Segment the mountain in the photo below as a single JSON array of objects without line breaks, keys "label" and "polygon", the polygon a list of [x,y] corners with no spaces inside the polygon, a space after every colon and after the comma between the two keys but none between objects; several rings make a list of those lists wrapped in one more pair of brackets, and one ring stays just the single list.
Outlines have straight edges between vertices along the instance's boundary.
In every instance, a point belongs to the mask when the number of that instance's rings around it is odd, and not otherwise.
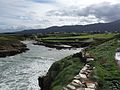
[{"label": "mountain", "polygon": [[44,29],[35,29],[25,30],[17,32],[12,33],[15,34],[29,34],[44,33],[48,33],[63,32],[102,32],[100,33],[105,32],[120,32],[120,20],[116,21],[108,23],[101,23],[93,24],[85,25],[81,25],[67,26],[60,26],[62,27],[55,26]]}]

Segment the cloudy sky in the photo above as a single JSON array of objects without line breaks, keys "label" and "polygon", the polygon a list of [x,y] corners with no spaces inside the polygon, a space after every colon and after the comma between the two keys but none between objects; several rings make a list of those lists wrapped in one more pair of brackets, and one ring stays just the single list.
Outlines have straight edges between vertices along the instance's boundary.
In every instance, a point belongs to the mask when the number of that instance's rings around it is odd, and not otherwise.
[{"label": "cloudy sky", "polygon": [[[52,26],[74,25],[81,25],[94,23],[105,22],[109,22],[114,21],[120,19],[120,0],[0,0],[0,32],[10,31],[14,31],[13,29],[19,29],[17,30],[32,28],[44,28]],[[13,28],[12,30],[9,29]]]}]

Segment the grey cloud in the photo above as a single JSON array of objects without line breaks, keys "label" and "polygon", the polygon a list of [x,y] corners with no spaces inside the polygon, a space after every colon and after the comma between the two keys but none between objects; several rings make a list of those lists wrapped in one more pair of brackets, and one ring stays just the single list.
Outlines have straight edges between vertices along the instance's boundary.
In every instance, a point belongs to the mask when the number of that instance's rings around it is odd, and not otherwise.
[{"label": "grey cloud", "polygon": [[89,17],[87,16],[92,15],[96,17],[97,18],[107,21],[112,21],[120,19],[120,4],[116,4],[106,3],[102,3],[98,5],[92,5],[84,8],[76,7],[72,8],[74,7],[65,8],[58,10],[53,10],[48,12],[47,15],[48,16],[53,16],[51,15],[60,16],[71,16],[76,17],[76,16],[80,17],[78,16],[82,17],[80,16]]},{"label": "grey cloud", "polygon": [[107,21],[113,21],[119,19],[120,19],[120,4],[113,5],[109,3],[108,4],[96,5],[87,7],[85,10],[86,10],[86,14],[89,13],[87,14],[91,14],[97,17],[98,18],[103,19]]}]

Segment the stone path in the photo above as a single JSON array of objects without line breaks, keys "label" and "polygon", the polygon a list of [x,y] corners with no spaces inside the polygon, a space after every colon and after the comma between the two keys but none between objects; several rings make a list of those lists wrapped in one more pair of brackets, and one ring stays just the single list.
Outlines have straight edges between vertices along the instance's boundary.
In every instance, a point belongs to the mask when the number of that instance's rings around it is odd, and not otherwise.
[{"label": "stone path", "polygon": [[[75,76],[71,83],[69,83],[65,88],[64,86],[62,90],[96,90],[97,88],[97,84],[98,86],[97,82],[94,81],[90,79],[91,73],[92,75],[93,69],[96,67],[92,67],[88,64],[86,64],[80,71],[78,75]],[[95,60],[93,58],[89,57],[87,57],[86,61],[87,59],[87,62]],[[85,54],[84,57],[86,56]]]},{"label": "stone path", "polygon": [[91,80],[90,81],[90,76],[92,73],[93,68],[91,68],[91,66],[87,64],[80,70],[80,71],[78,75],[76,75],[70,84],[69,84],[65,87],[63,87],[63,90],[96,90],[97,88],[97,82],[95,82]]}]

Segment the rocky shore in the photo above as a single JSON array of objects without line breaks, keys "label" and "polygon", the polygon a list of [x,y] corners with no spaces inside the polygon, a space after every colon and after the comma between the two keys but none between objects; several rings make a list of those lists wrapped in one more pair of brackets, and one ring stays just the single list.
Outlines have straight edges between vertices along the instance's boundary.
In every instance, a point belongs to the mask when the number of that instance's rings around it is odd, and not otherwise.
[{"label": "rocky shore", "polygon": [[7,49],[3,48],[5,49],[0,49],[0,59],[2,57],[11,56],[24,52],[28,50],[29,50],[25,44],[21,43],[20,44],[11,48],[5,48]]}]

